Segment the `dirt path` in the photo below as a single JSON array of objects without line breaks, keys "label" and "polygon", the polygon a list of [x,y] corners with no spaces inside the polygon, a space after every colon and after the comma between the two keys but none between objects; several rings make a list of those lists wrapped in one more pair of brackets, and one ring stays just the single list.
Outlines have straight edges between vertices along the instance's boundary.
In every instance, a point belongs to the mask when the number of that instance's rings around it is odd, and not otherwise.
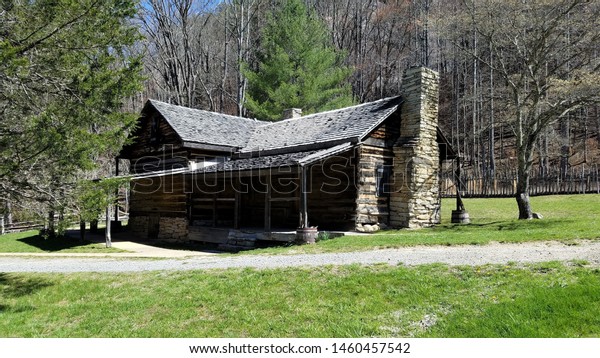
[{"label": "dirt path", "polygon": [[413,265],[436,263],[443,263],[451,265],[468,265],[503,264],[511,262],[526,263],[557,261],[586,260],[591,265],[600,266],[600,240],[580,241],[575,244],[566,244],[555,242],[545,242],[514,244],[499,244],[455,246],[424,246],[357,252],[289,255],[245,255],[237,256],[205,255],[181,258],[150,259],[146,258],[104,257],[42,256],[29,256],[25,257],[7,256],[0,256],[0,272],[131,272],[165,270],[191,270],[241,268],[248,267],[261,269],[266,268],[297,267],[356,264],[375,264],[379,263]]}]

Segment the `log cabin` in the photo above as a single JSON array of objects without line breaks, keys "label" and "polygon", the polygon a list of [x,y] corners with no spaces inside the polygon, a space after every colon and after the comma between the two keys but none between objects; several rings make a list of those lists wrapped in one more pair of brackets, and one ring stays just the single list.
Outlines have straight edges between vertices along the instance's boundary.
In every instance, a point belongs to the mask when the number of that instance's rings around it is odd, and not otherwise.
[{"label": "log cabin", "polygon": [[427,68],[411,68],[405,71],[400,95],[350,107],[302,116],[299,110],[288,110],[288,118],[277,122],[268,122],[177,106],[149,99],[141,112],[138,126],[129,144],[122,149],[118,158],[129,160],[132,178],[128,229],[141,238],[148,239],[215,242],[227,246],[251,246],[262,240],[291,240],[282,233],[315,227],[322,230],[370,232],[385,228],[416,228],[432,226],[440,221],[439,173],[442,160],[455,159],[455,154],[438,127],[438,74]]}]

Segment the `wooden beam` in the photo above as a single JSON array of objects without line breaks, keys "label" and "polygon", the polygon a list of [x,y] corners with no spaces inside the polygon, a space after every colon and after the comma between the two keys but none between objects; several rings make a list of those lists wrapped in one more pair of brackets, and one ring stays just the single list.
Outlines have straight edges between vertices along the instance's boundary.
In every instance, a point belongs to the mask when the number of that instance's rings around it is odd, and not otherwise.
[{"label": "wooden beam", "polygon": [[217,225],[217,198],[216,193],[213,197],[213,227],[216,227]]},{"label": "wooden beam", "polygon": [[192,194],[190,193],[186,195],[186,201],[187,213],[187,217],[189,225],[193,225],[193,219],[192,221],[193,215],[193,207]]},{"label": "wooden beam", "polygon": [[322,149],[327,149],[337,145],[343,144],[349,142],[353,144],[357,143],[360,140],[356,137],[348,139],[347,138],[325,141],[320,142],[294,146],[288,146],[280,148],[266,150],[256,151],[247,151],[238,153],[232,156],[233,159],[242,159],[260,156],[268,156],[288,153],[291,151],[298,152]]},{"label": "wooden beam", "polygon": [[234,185],[235,196],[234,209],[234,229],[239,229],[240,227],[241,202],[241,200],[240,185],[236,182]]},{"label": "wooden beam", "polygon": [[283,197],[279,198],[271,198],[271,202],[282,202],[297,201],[301,199],[298,197]]},{"label": "wooden beam", "polygon": [[[185,175],[188,177],[195,177],[199,178],[203,177],[207,179],[214,179],[215,177],[219,179],[241,178],[244,177],[256,177],[265,175],[265,172],[269,172],[269,169],[254,169],[252,170],[237,170],[221,172],[195,173],[186,173]],[[271,168],[271,173],[275,175],[279,174],[284,175],[288,175],[298,173],[299,171],[297,167],[286,167],[286,171],[280,171],[276,168]]]},{"label": "wooden beam", "polygon": [[264,228],[265,232],[270,232],[271,230],[271,176],[267,173],[266,180],[266,186],[265,203],[265,207]]}]

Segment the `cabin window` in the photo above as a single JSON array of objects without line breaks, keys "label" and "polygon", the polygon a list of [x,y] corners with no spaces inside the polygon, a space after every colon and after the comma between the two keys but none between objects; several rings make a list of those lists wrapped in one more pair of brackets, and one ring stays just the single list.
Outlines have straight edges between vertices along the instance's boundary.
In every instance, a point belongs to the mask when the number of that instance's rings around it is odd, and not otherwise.
[{"label": "cabin window", "polygon": [[153,144],[157,144],[159,141],[159,120],[157,117],[153,117],[151,121],[151,125],[150,142]]},{"label": "cabin window", "polygon": [[391,166],[379,165],[376,168],[375,174],[376,182],[375,180],[376,188],[376,192],[378,197],[388,196],[386,195],[389,194],[389,181],[391,174]]},{"label": "cabin window", "polygon": [[189,163],[189,167],[191,170],[195,170],[226,162],[227,161],[227,157],[199,157],[201,158],[196,158],[192,160],[191,159]]}]

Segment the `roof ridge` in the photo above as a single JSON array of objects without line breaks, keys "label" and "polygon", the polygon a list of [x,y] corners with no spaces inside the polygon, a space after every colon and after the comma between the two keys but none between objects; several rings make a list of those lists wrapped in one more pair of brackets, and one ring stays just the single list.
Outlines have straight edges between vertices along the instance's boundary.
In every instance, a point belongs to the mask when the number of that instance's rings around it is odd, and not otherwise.
[{"label": "roof ridge", "polygon": [[260,127],[268,126],[273,124],[282,123],[293,121],[310,118],[319,115],[323,115],[353,108],[357,108],[369,105],[372,105],[378,102],[388,101],[396,98],[400,98],[402,95],[395,95],[397,96],[392,96],[373,101],[363,103],[355,105],[330,110],[321,112],[318,112],[299,117],[294,118],[290,118],[277,121],[261,121],[265,123]]},{"label": "roof ridge", "polygon": [[154,99],[148,98],[148,101],[150,101],[150,103],[154,103],[158,102],[158,103],[167,105],[173,107],[177,107],[186,110],[205,112],[213,114],[215,114],[234,119],[240,119],[251,122],[261,122],[266,124],[270,123],[265,121],[259,120],[255,118],[250,118],[227,114],[218,112],[195,108],[172,104],[170,103]]}]

